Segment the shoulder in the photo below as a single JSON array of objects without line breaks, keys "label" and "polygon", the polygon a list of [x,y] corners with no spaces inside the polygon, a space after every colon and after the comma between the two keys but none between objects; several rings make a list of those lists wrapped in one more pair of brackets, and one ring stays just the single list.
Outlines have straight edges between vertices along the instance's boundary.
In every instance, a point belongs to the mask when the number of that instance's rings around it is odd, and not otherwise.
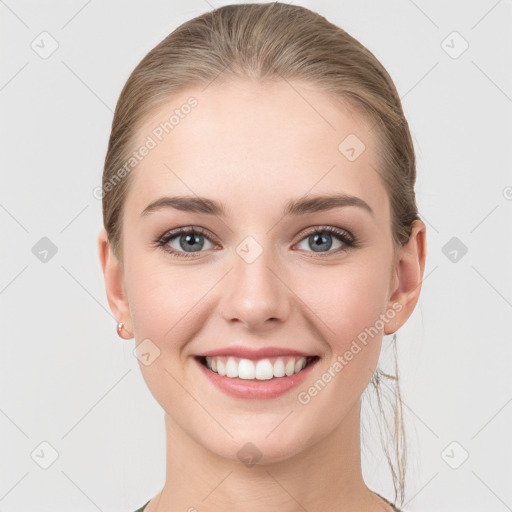
[{"label": "shoulder", "polygon": [[399,508],[394,504],[381,495],[377,493],[374,494],[376,494],[392,507],[393,512],[403,512],[402,509]]},{"label": "shoulder", "polygon": [[[387,503],[392,506],[393,512],[403,512],[402,510],[395,506],[395,505],[379,494],[377,495],[380,497]],[[149,500],[143,506],[135,511],[133,512],[143,512],[146,506],[148,505],[149,501]]]},{"label": "shoulder", "polygon": [[133,512],[143,512],[146,506],[148,505],[149,501],[148,499],[148,502],[147,502],[140,508]]}]

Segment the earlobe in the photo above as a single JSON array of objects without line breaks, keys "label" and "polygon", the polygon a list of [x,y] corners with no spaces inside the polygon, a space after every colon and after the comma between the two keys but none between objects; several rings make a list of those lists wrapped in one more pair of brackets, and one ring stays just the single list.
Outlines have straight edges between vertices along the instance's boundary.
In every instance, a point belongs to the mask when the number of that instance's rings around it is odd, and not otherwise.
[{"label": "earlobe", "polygon": [[104,277],[107,299],[111,310],[118,322],[123,322],[124,326],[123,333],[128,332],[127,328],[130,318],[128,303],[125,291],[122,266],[112,250],[105,228],[102,228],[98,236],[98,253]]},{"label": "earlobe", "polygon": [[[405,323],[412,313],[416,305],[419,298],[424,272],[426,257],[426,225],[419,219],[414,221],[410,238],[408,242],[401,248],[400,253],[395,271],[396,275],[396,287],[393,291],[389,300],[388,308],[398,312],[386,325],[384,329],[384,335],[393,334]],[[397,303],[400,303],[401,307],[397,307]]]}]

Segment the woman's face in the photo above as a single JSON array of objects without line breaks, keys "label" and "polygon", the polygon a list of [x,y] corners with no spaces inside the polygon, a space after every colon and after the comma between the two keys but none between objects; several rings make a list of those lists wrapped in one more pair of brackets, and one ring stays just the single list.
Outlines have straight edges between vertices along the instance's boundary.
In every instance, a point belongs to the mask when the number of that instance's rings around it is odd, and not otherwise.
[{"label": "woman's face", "polygon": [[[364,119],[333,103],[322,92],[298,83],[278,82],[264,85],[247,80],[190,89],[174,96],[140,128],[134,150],[149,142],[148,135],[155,142],[133,171],[123,214],[123,288],[127,305],[126,316],[119,315],[140,345],[140,368],[150,390],[174,424],[204,448],[229,459],[238,460],[237,452],[249,441],[259,449],[262,463],[285,459],[313,445],[337,429],[355,408],[377,365],[383,334],[396,331],[410,313],[392,307],[397,287],[388,196],[379,176],[374,136]],[[275,347],[320,356],[299,385],[272,398],[244,398],[226,393],[210,382],[196,355],[236,346],[252,348]],[[160,198],[178,196],[206,199],[225,208],[223,214],[161,206],[144,210]],[[293,202],[335,195],[353,196],[358,200],[329,208],[285,210]],[[192,226],[201,230],[195,236],[177,235],[157,243],[170,231]],[[161,127],[175,111],[176,116],[166,130]],[[344,238],[322,229],[336,227]]]}]

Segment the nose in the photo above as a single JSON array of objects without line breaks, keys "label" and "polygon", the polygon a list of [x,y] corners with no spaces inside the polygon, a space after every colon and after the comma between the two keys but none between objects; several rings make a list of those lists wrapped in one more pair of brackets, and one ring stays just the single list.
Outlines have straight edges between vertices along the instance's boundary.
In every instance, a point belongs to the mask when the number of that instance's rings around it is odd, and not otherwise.
[{"label": "nose", "polygon": [[233,268],[227,277],[222,295],[221,314],[228,323],[241,323],[248,329],[252,331],[262,331],[275,327],[275,323],[282,323],[289,317],[293,295],[283,280],[282,271],[277,271],[273,269],[270,251],[265,250],[253,261],[245,259],[237,253],[234,254]]}]

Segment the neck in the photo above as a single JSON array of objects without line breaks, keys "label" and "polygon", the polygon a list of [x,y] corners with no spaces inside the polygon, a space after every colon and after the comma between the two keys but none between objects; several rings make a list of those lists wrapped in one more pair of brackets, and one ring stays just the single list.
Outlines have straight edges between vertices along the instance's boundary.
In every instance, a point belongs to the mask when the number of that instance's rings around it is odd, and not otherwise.
[{"label": "neck", "polygon": [[280,462],[247,466],[239,462],[218,456],[195,442],[177,425],[169,415],[165,415],[167,452],[166,482],[160,493],[150,501],[144,512],[163,512],[188,511],[215,512],[233,510],[244,512],[255,512],[263,510],[279,510],[283,512],[294,512],[306,510],[310,512],[354,512],[358,511],[379,512],[390,510],[383,500],[368,489],[362,478],[360,456],[360,401],[349,412],[342,423],[320,442],[310,448]]}]

